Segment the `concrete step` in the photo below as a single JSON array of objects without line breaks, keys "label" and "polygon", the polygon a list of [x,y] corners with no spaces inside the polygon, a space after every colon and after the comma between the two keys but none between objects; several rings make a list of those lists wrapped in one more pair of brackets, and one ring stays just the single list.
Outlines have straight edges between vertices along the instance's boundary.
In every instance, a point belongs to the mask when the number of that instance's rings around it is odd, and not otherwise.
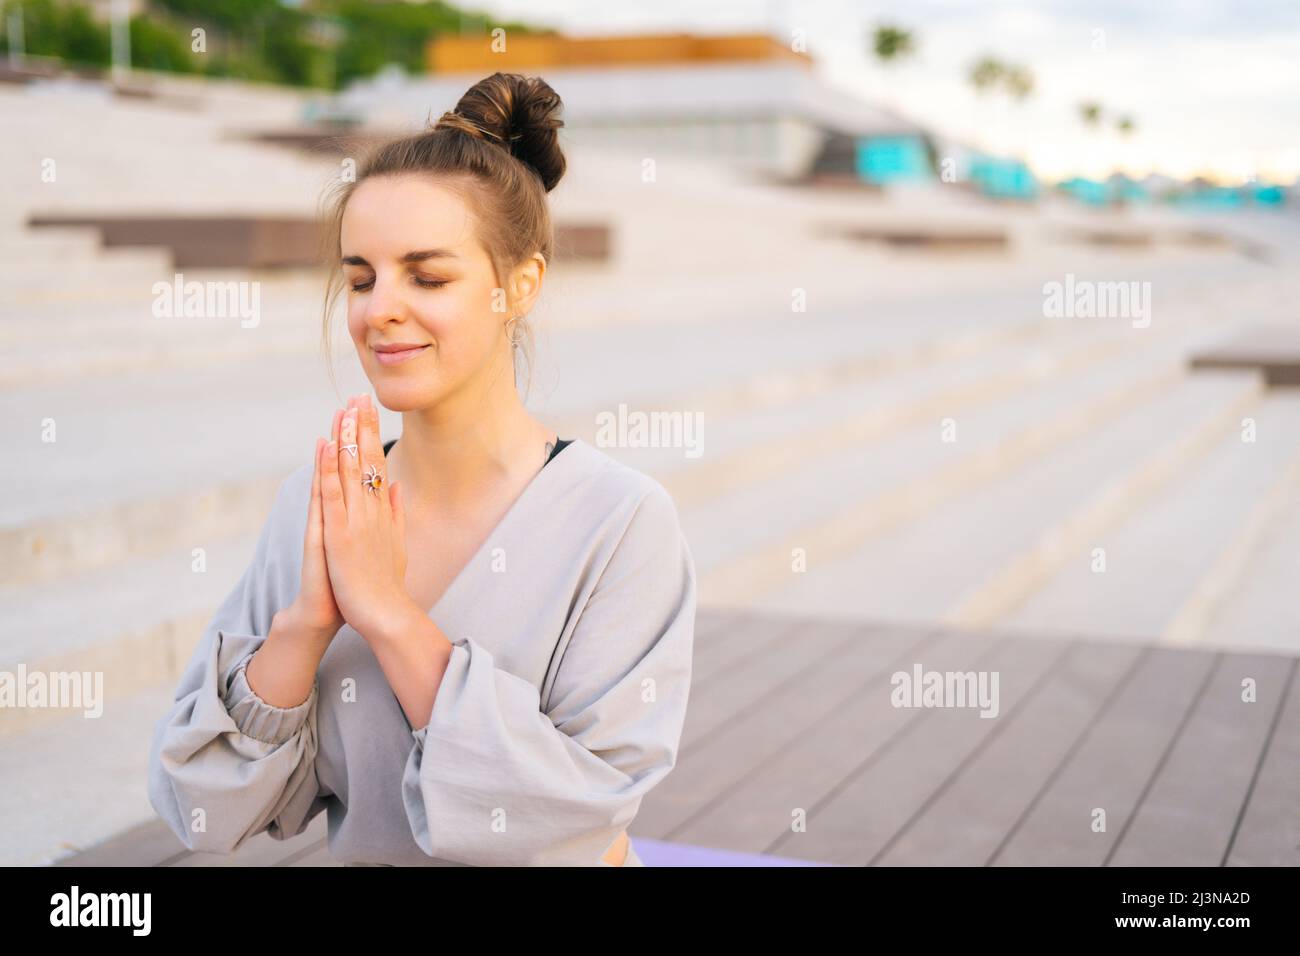
[{"label": "concrete step", "polygon": [[[233,362],[260,361],[293,354],[308,360],[319,355],[323,283],[289,279],[250,277],[248,273],[226,269],[183,272],[182,283],[200,282],[213,291],[213,304],[221,314],[188,314],[154,315],[154,285],[136,284],[125,300],[109,298],[89,311],[65,305],[9,303],[0,321],[0,389],[12,390],[56,382],[83,384],[92,378],[113,379],[129,374],[135,381],[156,372],[168,373],[180,368],[213,368]],[[345,340],[337,345],[354,350]],[[171,272],[163,281],[173,283]]]},{"label": "concrete step", "polygon": [[[1130,356],[1135,351],[1149,352],[1163,343],[1168,355],[1170,331],[1144,333],[1096,326],[1069,326],[1027,341],[1008,342],[966,360],[931,364],[904,375],[879,377],[852,387],[840,387],[772,410],[727,419],[713,429],[707,460],[683,462],[663,479],[681,507],[724,494],[730,486],[790,474],[842,449],[880,442],[907,429],[965,416],[984,405],[1012,400],[1055,379],[1086,375],[1089,368]],[[1177,332],[1181,336],[1191,335],[1191,324]]]},{"label": "concrete step", "polygon": [[[201,539],[191,548],[41,584],[0,590],[0,634],[7,635],[0,649],[0,669],[15,673],[70,673],[87,674],[106,705],[157,683],[176,682],[213,613],[242,575],[254,553],[256,534],[242,537],[212,537]],[[66,715],[67,711],[51,707],[0,708],[0,741]]]},{"label": "concrete step", "polygon": [[1119,339],[1093,328],[1030,321],[1007,329],[995,336],[936,344],[934,351],[902,349],[893,354],[865,353],[777,379],[762,377],[731,391],[699,396],[702,403],[690,410],[699,414],[699,448],[600,446],[634,467],[662,476],[681,506],[720,492],[722,486],[738,480],[752,480],[791,457],[805,459],[821,450],[867,439],[893,427],[951,408],[991,399],[1051,373],[1057,366],[1057,356],[1095,348],[1119,347]]},{"label": "concrete step", "polygon": [[0,230],[0,262],[9,264],[30,263],[40,263],[66,259],[81,260],[94,258],[101,250],[100,235],[97,229],[86,227],[42,227],[18,231]]},{"label": "concrete step", "polygon": [[93,256],[68,258],[33,257],[33,261],[16,261],[0,257],[0,280],[9,290],[18,290],[11,295],[14,302],[40,298],[44,287],[59,289],[74,287],[93,288],[100,285],[126,287],[139,283],[142,299],[147,302],[153,297],[150,290],[156,281],[170,281],[174,272],[170,250],[159,247],[105,248]]},{"label": "concrete step", "polygon": [[73,714],[0,742],[0,777],[6,784],[0,791],[0,819],[10,822],[0,844],[0,866],[44,865],[93,845],[131,827],[156,818],[147,796],[148,757],[153,727],[171,704],[175,683],[149,688],[111,703],[97,719]]},{"label": "concrete step", "polygon": [[[1251,509],[1300,449],[1300,401],[1294,395],[1271,393],[1252,408],[1230,417],[1220,434],[1195,467],[1175,468],[1164,482],[1122,511],[1115,509],[1116,521],[1097,525],[1063,547],[1059,570],[999,623],[1040,633],[1070,628],[1101,636],[1138,637],[1164,633],[1246,519]],[[1257,441],[1242,442],[1241,419],[1248,416],[1257,421]],[[1105,549],[1105,573],[1092,570],[1092,549]],[[1274,607],[1293,596],[1284,591],[1265,603]]]},{"label": "concrete step", "polygon": [[[33,580],[184,545],[196,534],[202,535],[215,508],[246,529],[254,512],[239,505],[242,484],[249,483],[250,501],[260,508],[268,481],[297,467],[316,436],[326,429],[339,395],[370,389],[354,360],[338,360],[339,394],[333,393],[318,357],[290,352],[294,331],[308,320],[275,310],[255,329],[230,328],[220,320],[191,320],[205,341],[219,342],[235,354],[247,340],[281,342],[287,350],[282,360],[263,354],[230,364],[170,367],[169,360],[182,345],[161,346],[155,363],[125,391],[116,380],[89,376],[75,385],[40,381],[0,394],[0,435],[13,451],[0,505],[0,553],[15,570],[15,580]],[[709,372],[708,355],[673,364],[677,342],[650,334],[635,354],[647,362],[680,369],[691,366],[681,378],[630,373],[635,380],[648,381],[660,398],[636,407],[689,409],[703,395],[723,414],[754,403],[776,408],[781,398],[762,387],[779,356],[766,356],[762,366],[730,359]],[[1041,331],[1041,319],[995,335],[987,332],[947,351],[942,343],[873,346],[865,335],[860,365],[844,365],[822,378],[819,363],[839,350],[808,348],[789,374],[802,376],[798,387],[805,394],[840,384],[848,374],[880,375],[884,369],[912,369],[922,356],[938,356],[941,365]],[[567,436],[595,442],[596,413],[609,398],[603,383],[576,375],[550,391],[539,385],[530,406]],[[627,349],[617,336],[590,337],[577,330],[558,331],[556,354],[577,355],[592,369],[608,369]],[[384,412],[384,435],[400,434],[399,416]],[[728,322],[699,330],[701,335],[723,338]],[[186,341],[174,322],[166,327],[173,343]],[[40,440],[49,421],[55,423],[55,443]],[[336,349],[352,348],[335,333]],[[775,331],[784,325],[778,318],[767,325]],[[627,450],[609,449],[616,458]],[[695,391],[671,393],[673,387]]]},{"label": "concrete step", "polygon": [[[953,354],[968,355],[1002,339],[1031,335],[1044,321],[1032,295],[993,296],[977,305],[970,304],[963,319],[953,317],[959,303],[941,296],[895,308],[875,322],[864,321],[861,308],[791,313],[788,302],[778,302],[739,321],[726,317],[685,324],[673,321],[547,329],[545,313],[538,318],[542,329],[538,350],[546,358],[535,379],[539,397],[553,396],[568,405],[616,410],[620,401],[634,409],[689,410],[708,408],[717,412],[756,401],[785,401],[811,386],[921,366]],[[676,406],[664,407],[663,397],[673,395]],[[741,380],[748,385],[742,392],[734,387]]]},{"label": "concrete step", "polygon": [[1200,591],[1210,595],[1202,601],[1204,611],[1192,602],[1191,609],[1199,612],[1185,638],[1180,634],[1171,635],[1190,645],[1294,653],[1300,642],[1300,604],[1295,597],[1297,571],[1300,567],[1300,478],[1290,466],[1281,472],[1273,488],[1250,516],[1259,520],[1254,526],[1246,525],[1247,546],[1241,559],[1214,579],[1201,581]]},{"label": "concrete step", "polygon": [[[815,566],[763,600],[764,606],[783,609],[819,607],[886,620],[930,622],[960,617],[962,607],[980,607],[982,591],[1000,582],[1003,569],[1017,567],[1015,585],[1031,590],[1037,577],[1051,571],[1053,552],[1041,553],[1059,524],[1068,528],[1072,516],[1087,512],[1093,502],[1161,448],[1221,417],[1237,403],[1259,397],[1259,384],[1248,376],[1203,377],[1182,375],[1147,400],[978,487],[972,488],[918,515],[916,519],[867,538],[860,547],[841,558]],[[1063,617],[1063,628],[1074,623]]]},{"label": "concrete step", "polygon": [[[33,581],[172,548],[189,548],[220,521],[260,523],[265,516],[266,490],[310,458],[316,436],[327,435],[333,410],[367,385],[359,372],[338,375],[343,402],[334,394],[318,359],[264,360],[211,369],[170,371],[143,377],[126,390],[117,381],[93,379],[74,389],[56,383],[0,395],[0,434],[10,451],[3,474],[4,501],[0,508],[0,563],[13,570],[12,582]],[[385,414],[385,435],[398,432],[397,415]],[[43,440],[53,422],[54,441]]]},{"label": "concrete step", "polygon": [[[1023,466],[1025,462],[1149,400],[1181,375],[1182,339],[1138,334],[1124,357],[1092,356],[1006,398],[969,408],[956,404],[949,415],[935,414],[930,422],[882,440],[842,447],[826,456],[792,462],[792,468],[736,490],[724,501],[688,511],[683,517],[715,602],[730,603],[787,583],[791,547],[824,548],[838,538],[847,552],[890,523],[904,523],[947,497]],[[956,441],[943,442],[943,418],[955,420]]]}]

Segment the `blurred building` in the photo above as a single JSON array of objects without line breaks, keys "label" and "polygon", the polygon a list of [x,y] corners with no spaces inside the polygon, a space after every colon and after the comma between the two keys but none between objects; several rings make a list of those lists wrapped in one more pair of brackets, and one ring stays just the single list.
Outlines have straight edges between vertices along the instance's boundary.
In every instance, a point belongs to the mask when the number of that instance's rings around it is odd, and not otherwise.
[{"label": "blurred building", "polygon": [[916,125],[826,84],[815,75],[812,58],[765,34],[702,36],[676,34],[581,38],[554,36],[503,36],[504,49],[496,50],[491,36],[440,36],[428,45],[428,75],[410,78],[389,72],[353,86],[339,96],[338,106],[374,125],[419,125],[450,109],[471,84],[497,70],[543,75],[564,99],[565,136],[590,145],[609,145],[655,153],[679,152],[732,161],[740,169],[781,178],[800,178],[810,174],[861,175],[861,144],[875,137],[902,137],[923,153],[928,151],[928,134]]}]

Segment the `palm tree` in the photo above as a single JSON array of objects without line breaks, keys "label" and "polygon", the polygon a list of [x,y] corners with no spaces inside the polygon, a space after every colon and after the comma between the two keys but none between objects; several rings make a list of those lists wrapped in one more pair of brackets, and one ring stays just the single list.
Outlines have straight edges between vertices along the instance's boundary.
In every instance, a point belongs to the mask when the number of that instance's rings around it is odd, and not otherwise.
[{"label": "palm tree", "polygon": [[1078,108],[1080,116],[1084,123],[1090,126],[1095,127],[1099,124],[1102,112],[1101,104],[1091,101],[1086,101],[1079,104]]},{"label": "palm tree", "polygon": [[979,93],[989,89],[1002,80],[1007,67],[995,58],[986,56],[977,61],[971,68],[968,75],[971,83]]},{"label": "palm tree", "polygon": [[1116,123],[1117,130],[1123,135],[1127,136],[1132,134],[1135,129],[1135,120],[1130,116],[1126,115],[1118,119]]},{"label": "palm tree", "polygon": [[971,66],[968,73],[968,79],[977,91],[981,93],[1000,86],[1017,101],[1025,99],[1033,90],[1035,80],[1032,73],[1027,67],[1006,63],[992,56],[984,56]]},{"label": "palm tree", "polygon": [[912,54],[915,50],[915,42],[912,32],[890,25],[880,25],[875,28],[873,35],[873,46],[875,55],[883,64],[889,64]]},{"label": "palm tree", "polygon": [[1034,82],[1033,74],[1027,68],[1016,66],[1008,69],[1005,74],[1005,83],[1010,94],[1018,101],[1025,99],[1033,90]]},{"label": "palm tree", "polygon": [[[968,68],[967,78],[979,96],[983,97],[988,91],[995,90],[1007,93],[1016,104],[1020,103],[1032,93],[1034,85],[1033,73],[1026,67],[1006,62],[992,55],[984,55]],[[987,105],[992,111],[992,116],[987,116],[982,124],[992,143],[1003,139],[1008,125],[1007,104],[999,99]]]}]

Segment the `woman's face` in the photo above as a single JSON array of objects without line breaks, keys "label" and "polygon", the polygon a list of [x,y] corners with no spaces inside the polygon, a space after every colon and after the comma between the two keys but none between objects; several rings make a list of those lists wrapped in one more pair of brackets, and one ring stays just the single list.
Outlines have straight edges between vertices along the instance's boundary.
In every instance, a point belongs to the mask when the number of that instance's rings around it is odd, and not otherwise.
[{"label": "woman's face", "polygon": [[366,180],[354,190],[346,206],[341,228],[341,248],[349,331],[379,402],[396,412],[430,407],[503,362],[510,388],[514,383],[510,352],[503,330],[509,315],[492,307],[501,300],[490,258],[475,236],[472,211],[455,192],[423,176],[384,176]]}]

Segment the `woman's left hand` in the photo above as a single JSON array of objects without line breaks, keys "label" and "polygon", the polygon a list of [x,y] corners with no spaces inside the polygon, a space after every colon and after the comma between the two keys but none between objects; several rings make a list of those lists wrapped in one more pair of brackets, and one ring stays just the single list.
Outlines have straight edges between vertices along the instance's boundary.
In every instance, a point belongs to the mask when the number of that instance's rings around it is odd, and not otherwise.
[{"label": "woman's left hand", "polygon": [[[406,587],[405,517],[400,488],[389,485],[379,427],[379,414],[367,394],[352,400],[340,421],[337,435],[324,456],[321,484],[326,561],[333,595],[344,620],[369,642],[387,636],[389,628],[409,614],[413,602]],[[369,476],[375,488],[362,483]],[[355,455],[345,447],[355,444]]]}]

